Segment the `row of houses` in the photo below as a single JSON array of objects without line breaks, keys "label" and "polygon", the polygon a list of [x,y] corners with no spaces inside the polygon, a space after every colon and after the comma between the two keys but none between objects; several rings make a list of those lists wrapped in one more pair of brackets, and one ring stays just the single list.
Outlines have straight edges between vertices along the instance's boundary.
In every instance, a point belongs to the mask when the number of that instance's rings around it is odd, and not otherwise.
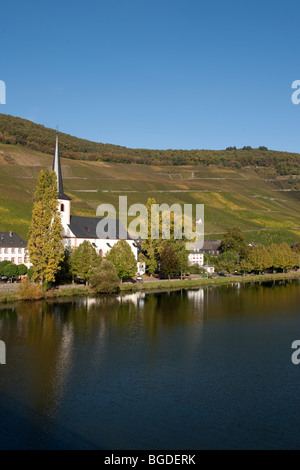
[{"label": "row of houses", "polygon": [[[24,264],[28,267],[31,266],[27,249],[27,243],[16,233],[11,231],[9,232],[0,232],[0,262],[4,261],[8,261],[18,265]],[[202,250],[191,250],[188,257],[190,265],[197,264],[200,266],[204,266],[204,254],[218,255],[220,251],[221,240],[205,240]],[[91,239],[87,237],[85,233],[80,233],[76,230],[74,230],[80,237],[74,245],[77,246],[85,240],[91,241]],[[94,225],[92,234],[93,234],[92,244],[97,250],[97,239],[94,219],[92,224],[91,222],[90,225]],[[107,249],[104,251],[108,251],[112,247],[111,240],[106,241],[106,245]],[[103,256],[103,249],[100,248],[98,251],[101,256]],[[73,245],[67,243],[68,247]],[[134,246],[137,251],[138,247],[134,245]],[[98,221],[100,219],[94,218]]]}]

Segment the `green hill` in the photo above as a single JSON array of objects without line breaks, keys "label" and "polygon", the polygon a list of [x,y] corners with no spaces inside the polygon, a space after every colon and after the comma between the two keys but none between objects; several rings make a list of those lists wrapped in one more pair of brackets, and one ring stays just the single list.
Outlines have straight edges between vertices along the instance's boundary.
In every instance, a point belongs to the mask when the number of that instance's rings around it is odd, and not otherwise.
[{"label": "green hill", "polygon": [[[98,205],[104,202],[112,203],[117,207],[119,194],[128,195],[128,203],[145,203],[150,196],[155,198],[158,203],[205,203],[205,232],[209,238],[219,237],[229,226],[238,225],[243,229],[248,241],[269,243],[284,240],[292,242],[300,239],[300,222],[299,218],[300,182],[299,173],[300,155],[254,149],[214,151],[172,151],[133,150],[106,144],[98,144],[60,134],[60,146],[63,154],[62,165],[65,192],[72,197],[72,213],[78,215],[94,215]],[[55,139],[55,131],[18,118],[0,114],[0,173],[0,230],[13,230],[26,239],[31,215],[33,195],[38,173],[41,169],[50,168],[52,164]],[[143,159],[143,155],[148,155],[144,164],[128,163],[128,158]],[[181,153],[185,161],[180,165],[172,158]],[[20,136],[16,130],[23,125],[23,142],[19,142]],[[189,157],[197,160],[189,164]],[[116,163],[123,159],[127,163]]]},{"label": "green hill", "polygon": [[[249,166],[254,168],[258,166],[264,168],[273,167],[279,175],[300,174],[300,159],[298,154],[268,150],[263,146],[256,149],[246,146],[242,149],[231,147],[225,150],[214,151],[210,150],[170,150],[132,149],[110,144],[97,143],[60,133],[60,150],[63,157],[75,160],[146,164],[151,165],[170,165],[174,166],[197,165],[201,164],[206,166],[217,165],[222,167],[239,169]],[[53,154],[53,143],[56,131],[21,118],[0,114],[0,142],[10,145],[16,145],[48,154]]]}]

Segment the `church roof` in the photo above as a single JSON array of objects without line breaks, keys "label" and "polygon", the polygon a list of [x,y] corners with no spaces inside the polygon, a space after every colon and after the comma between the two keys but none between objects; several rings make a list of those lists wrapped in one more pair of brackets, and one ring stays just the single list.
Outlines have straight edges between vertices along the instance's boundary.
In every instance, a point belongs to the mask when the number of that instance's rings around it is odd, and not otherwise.
[{"label": "church roof", "polygon": [[[68,226],[76,238],[82,238],[90,239],[102,238],[97,236],[97,226],[101,218],[97,217],[90,217],[78,216],[70,215],[70,223]],[[107,239],[119,239],[119,233],[121,224],[119,220],[116,220],[116,232],[111,236],[107,237]],[[131,238],[127,231],[127,239],[131,239]]]},{"label": "church roof", "polygon": [[59,199],[70,200],[72,199],[69,196],[65,195],[63,189],[63,184],[61,168],[59,152],[58,139],[58,132],[56,135],[56,142],[55,153],[53,162],[53,166],[52,168],[55,172],[57,176],[58,196]]},{"label": "church roof", "polygon": [[17,233],[13,232],[0,232],[0,248],[4,247],[5,248],[11,247],[16,248],[14,247],[21,248],[26,248],[27,244]]}]

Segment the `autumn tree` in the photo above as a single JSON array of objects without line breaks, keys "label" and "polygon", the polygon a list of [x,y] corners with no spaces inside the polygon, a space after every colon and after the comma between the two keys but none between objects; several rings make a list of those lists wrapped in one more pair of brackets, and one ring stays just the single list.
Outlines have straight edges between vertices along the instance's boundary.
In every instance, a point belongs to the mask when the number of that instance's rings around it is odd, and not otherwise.
[{"label": "autumn tree", "polygon": [[281,252],[282,250],[284,260],[282,268],[283,268],[283,271],[291,269],[297,265],[297,258],[295,257],[295,253],[291,250],[290,246],[286,243],[283,243],[279,245]]},{"label": "autumn tree", "polygon": [[258,245],[258,246],[251,247],[249,254],[247,258],[248,260],[252,265],[254,270],[260,273],[265,270],[272,267],[273,263],[272,257],[270,255],[266,247],[262,245]]},{"label": "autumn tree", "polygon": [[279,269],[283,269],[284,260],[284,256],[283,253],[278,244],[273,244],[269,247],[268,251],[272,259],[272,263],[273,271],[274,272]]},{"label": "autumn tree", "polygon": [[157,252],[158,242],[156,239],[152,239],[151,226],[151,205],[156,203],[155,198],[148,198],[146,206],[148,215],[148,238],[143,240],[141,244],[141,248],[143,252],[140,255],[140,261],[145,262],[146,264],[146,270],[149,275],[152,276],[157,268]]},{"label": "autumn tree", "polygon": [[240,263],[239,270],[243,273],[249,273],[253,271],[254,269],[252,264],[249,260],[248,258],[243,258]]},{"label": "autumn tree", "polygon": [[288,269],[292,269],[297,264],[297,260],[295,254],[287,243],[283,243],[279,245],[277,244],[272,244],[269,248],[269,253],[272,259],[272,264],[273,270],[280,270],[284,271]]},{"label": "autumn tree", "polygon": [[35,192],[35,199],[29,235],[28,248],[31,263],[33,264],[33,271],[32,280],[41,283],[44,287],[48,287],[51,283],[55,281],[55,274],[59,269],[59,265],[63,257],[63,245],[62,240],[63,230],[60,215],[58,208],[57,193],[57,180],[55,172],[45,171],[42,170],[39,175],[38,182]]},{"label": "autumn tree", "polygon": [[230,251],[226,251],[218,256],[216,262],[218,270],[227,273],[233,273],[236,269],[237,271],[238,263],[239,259],[238,254]]}]

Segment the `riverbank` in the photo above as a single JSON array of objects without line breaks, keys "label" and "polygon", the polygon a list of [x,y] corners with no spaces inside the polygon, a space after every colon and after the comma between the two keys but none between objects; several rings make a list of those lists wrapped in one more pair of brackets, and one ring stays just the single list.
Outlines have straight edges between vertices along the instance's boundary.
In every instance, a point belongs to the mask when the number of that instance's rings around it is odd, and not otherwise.
[{"label": "riverbank", "polygon": [[178,280],[169,280],[146,282],[139,284],[141,285],[133,284],[125,284],[121,285],[121,292],[131,292],[176,289],[187,288],[194,288],[206,286],[211,286],[238,283],[246,283],[279,280],[300,279],[300,271],[296,272],[282,273],[271,274],[253,275],[239,276],[221,277],[209,279],[205,278]]},{"label": "riverbank", "polygon": [[[120,289],[121,294],[140,292],[145,292],[184,289],[231,284],[244,283],[249,283],[269,281],[291,280],[300,279],[300,271],[294,272],[270,274],[254,275],[239,276],[221,277],[209,279],[203,278],[180,280],[170,280],[146,281],[138,284],[126,283],[121,284]],[[73,298],[85,296],[94,296],[95,294],[92,289],[86,286],[71,285],[49,290],[44,293],[42,299],[45,300],[51,300],[67,298]],[[14,290],[0,291],[0,305],[17,302],[22,300],[18,294],[17,288]]]}]

